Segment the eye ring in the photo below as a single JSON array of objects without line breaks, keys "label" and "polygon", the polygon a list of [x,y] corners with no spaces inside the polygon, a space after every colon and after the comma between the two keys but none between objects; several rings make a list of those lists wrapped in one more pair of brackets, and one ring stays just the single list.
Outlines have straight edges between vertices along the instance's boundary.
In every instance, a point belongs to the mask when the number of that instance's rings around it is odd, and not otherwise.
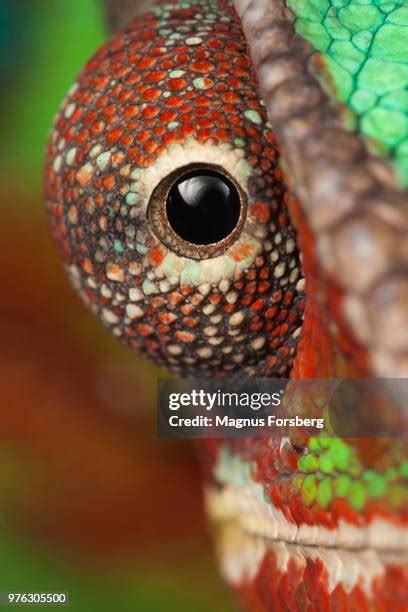
[{"label": "eye ring", "polygon": [[[193,163],[179,168],[167,175],[154,189],[150,198],[147,210],[147,217],[152,230],[162,243],[178,255],[191,259],[200,260],[214,258],[222,254],[237,241],[243,229],[247,214],[247,197],[241,186],[225,169],[215,164]],[[181,178],[189,178],[201,172],[205,174],[223,179],[234,192],[235,196],[238,200],[239,211],[232,230],[222,239],[206,244],[196,244],[185,239],[176,232],[169,219],[168,203],[170,194],[173,188],[179,184]]]}]

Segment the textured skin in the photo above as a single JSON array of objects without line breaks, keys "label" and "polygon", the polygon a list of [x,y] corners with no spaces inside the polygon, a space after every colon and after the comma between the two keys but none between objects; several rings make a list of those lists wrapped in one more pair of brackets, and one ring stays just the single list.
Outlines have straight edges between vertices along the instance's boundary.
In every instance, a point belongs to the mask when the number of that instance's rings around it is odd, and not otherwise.
[{"label": "textured skin", "polygon": [[[85,301],[111,331],[137,351],[169,369],[182,374],[225,373],[238,369],[269,376],[287,374],[293,361],[296,333],[301,323],[303,290],[294,233],[289,222],[287,206],[290,199],[282,180],[275,140],[256,94],[256,86],[249,69],[250,64],[236,15],[219,3],[218,17],[198,4],[169,13],[158,9],[136,21],[98,52],[82,72],[59,112],[48,149],[46,194],[54,235],[64,264]],[[213,164],[213,160],[235,179],[247,197],[247,216],[241,236],[220,256],[199,261],[176,255],[157,238],[145,214],[153,188],[171,171],[194,162]]]},{"label": "textured skin", "polygon": [[248,40],[262,95],[281,147],[281,158],[287,182],[302,202],[299,221],[305,229],[303,234],[308,243],[307,250],[319,276],[319,297],[331,320],[330,324],[345,330],[348,339],[359,352],[358,362],[367,366],[371,375],[382,377],[408,377],[408,311],[407,284],[408,238],[407,193],[395,184],[395,176],[387,162],[369,153],[359,134],[346,128],[341,114],[311,72],[310,61],[315,52],[308,42],[295,33],[293,13],[279,0],[234,0],[242,21],[244,32]]},{"label": "textured skin", "polygon": [[[133,24],[91,60],[61,110],[50,144],[47,172],[47,192],[54,233],[62,258],[83,296],[118,336],[127,335],[132,346],[177,371],[225,372],[240,365],[249,371],[269,375],[287,372],[297,351],[291,374],[295,378],[373,374],[367,354],[353,336],[341,317],[342,293],[338,284],[323,277],[315,251],[315,237],[300,204],[286,193],[276,168],[277,153],[274,139],[255,94],[257,85],[248,74],[245,46],[234,14],[222,2],[180,11],[160,11]],[[398,547],[405,537],[408,518],[406,445],[401,441],[300,439],[269,440],[207,441],[203,458],[209,495],[208,505],[219,532],[219,549],[222,568],[250,610],[406,610],[408,576],[404,554]],[[129,226],[128,215],[115,200],[133,195],[127,205],[145,211],[143,201],[137,202],[138,187],[143,181],[151,191],[154,181],[147,183],[143,172],[154,165],[165,139],[182,146],[171,149],[183,165],[191,152],[199,162],[206,155],[201,145],[222,147],[218,129],[227,131],[228,153],[223,159],[230,174],[234,176],[235,138],[244,139],[244,155],[253,173],[267,183],[243,183],[249,198],[261,198],[263,216],[252,219],[267,228],[279,257],[252,269],[245,263],[233,289],[239,296],[228,299],[230,277],[218,281],[205,277],[207,287],[190,292],[188,284],[180,285],[173,309],[159,299],[163,296],[150,293],[154,263],[158,245],[146,226],[145,213],[134,217],[143,229],[133,248],[120,238]],[[196,347],[215,349],[210,340],[228,334],[227,317],[237,314],[238,323],[243,314],[258,325],[266,323],[261,329],[242,328],[243,343],[249,344],[263,332],[278,343],[264,363],[262,351],[244,352],[238,362],[219,352],[197,360]],[[288,220],[286,206],[297,231],[308,295],[299,342],[287,343],[301,321],[302,283],[286,305],[283,292],[270,294],[272,280],[295,233]],[[172,325],[192,315],[181,309],[193,307],[199,333],[192,346],[172,335]],[[267,307],[275,309],[269,330],[266,304],[259,305],[263,317],[257,315],[260,283],[268,280],[267,299],[276,300]],[[197,100],[208,96],[212,121],[210,126],[198,125]],[[163,118],[162,100],[182,97],[174,116]],[[152,330],[145,336],[130,316],[139,307]],[[169,62],[158,85],[146,86],[145,82],[156,70],[158,61]],[[185,74],[170,76],[169,71],[184,69],[170,64],[177,53],[187,55]],[[335,155],[356,159],[337,137],[330,140]],[[153,151],[145,150],[139,129],[159,136]],[[181,107],[187,116],[186,127],[193,131],[196,140],[190,148],[186,143],[191,134],[179,133],[183,124]],[[195,61],[214,63],[206,75],[193,73]],[[268,214],[283,216],[282,232],[267,224]],[[190,37],[218,41],[213,48],[186,42]],[[294,312],[293,329],[274,325],[277,318],[289,317]],[[197,98],[194,82],[205,84],[204,77],[215,82]],[[265,100],[270,107],[276,99],[275,112],[292,109],[271,95]],[[142,97],[153,88],[160,92],[150,105]],[[173,345],[183,348],[179,354],[167,354],[169,334]],[[269,198],[268,186],[278,189],[275,209]],[[275,528],[269,512],[275,513],[278,529],[274,536],[262,531]],[[155,310],[178,319],[157,322]],[[109,133],[118,128],[123,130],[115,143],[109,141]],[[124,117],[128,106],[139,106],[132,118]],[[217,88],[237,69],[227,89]],[[152,50],[163,45],[169,49],[168,56]],[[192,57],[200,48],[210,54],[203,57]],[[270,236],[262,236],[260,249],[265,248]],[[206,334],[206,328],[220,326],[217,333]],[[228,106],[228,119],[211,113],[221,113]],[[262,50],[254,44],[251,51],[260,57]],[[126,92],[126,79],[131,78],[132,92]],[[113,83],[106,76],[118,69]],[[129,278],[136,251],[137,266]],[[288,125],[274,123],[279,133]],[[272,159],[265,154],[268,145],[274,153]],[[382,529],[369,532],[381,520]],[[149,344],[151,339],[159,343],[159,350]],[[224,277],[228,268],[216,267]],[[175,78],[177,94],[170,91]],[[264,511],[268,517],[266,525],[261,521]],[[389,543],[384,545],[384,533],[388,533]],[[215,32],[202,28],[207,22]],[[225,100],[229,92],[238,98]],[[207,19],[213,10],[217,19]],[[167,161],[165,171],[174,169]],[[313,95],[308,104],[317,104]],[[316,101],[324,98],[319,90]],[[380,548],[371,550],[373,541]]]},{"label": "textured skin", "polygon": [[351,112],[346,119],[349,124],[357,129],[371,149],[380,155],[393,161],[401,185],[408,186],[408,65],[408,48],[406,42],[408,31],[408,4],[403,0],[385,2],[378,0],[363,4],[357,0],[323,0],[314,4],[290,0],[286,3],[296,17],[295,24],[296,32],[312,44],[316,52],[311,59],[313,69],[325,87],[338,103],[346,105]]}]

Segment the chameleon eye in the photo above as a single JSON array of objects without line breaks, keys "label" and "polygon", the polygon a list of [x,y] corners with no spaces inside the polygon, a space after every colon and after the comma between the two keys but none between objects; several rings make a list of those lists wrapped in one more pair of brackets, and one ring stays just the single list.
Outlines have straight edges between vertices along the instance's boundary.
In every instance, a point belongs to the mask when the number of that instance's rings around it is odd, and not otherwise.
[{"label": "chameleon eye", "polygon": [[180,169],[166,177],[154,190],[149,203],[148,214],[152,229],[163,243],[180,255],[198,260],[214,257],[226,251],[238,238],[242,230],[246,215],[246,197],[241,187],[220,167],[195,164]]},{"label": "chameleon eye", "polygon": [[[217,25],[203,4],[189,8],[161,8],[134,21],[96,53],[79,76],[58,113],[48,146],[45,187],[53,234],[68,275],[86,303],[110,331],[137,352],[180,374],[223,374],[238,369],[261,375],[287,375],[292,363],[302,319],[304,289],[295,235],[288,213],[289,196],[283,180],[275,138],[261,103],[238,18],[231,9],[227,20]],[[166,10],[166,35],[161,24],[161,10]]]}]

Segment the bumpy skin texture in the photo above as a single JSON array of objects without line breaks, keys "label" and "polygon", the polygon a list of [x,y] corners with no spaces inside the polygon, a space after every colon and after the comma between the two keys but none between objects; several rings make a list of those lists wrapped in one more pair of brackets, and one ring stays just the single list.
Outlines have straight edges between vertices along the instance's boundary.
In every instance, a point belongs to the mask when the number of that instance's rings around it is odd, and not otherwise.
[{"label": "bumpy skin texture", "polygon": [[[256,86],[237,16],[223,1],[205,5],[192,3],[189,8],[157,9],[130,24],[91,59],[66,98],[57,117],[48,150],[46,176],[46,194],[54,235],[62,260],[81,296],[109,329],[133,349],[175,372],[186,374],[219,374],[242,370],[249,374],[286,375],[292,365],[297,332],[302,320],[303,285],[294,234],[288,215],[289,196],[282,179],[275,139],[257,95]],[[151,192],[172,171],[196,162],[219,166],[235,180],[247,198],[246,220],[240,236],[220,256],[199,260],[176,255],[157,237],[146,215]]]},{"label": "bumpy skin texture", "polygon": [[[187,2],[183,8],[160,10],[132,24],[90,61],[61,109],[51,138],[47,169],[47,193],[54,234],[62,259],[83,296],[108,327],[134,347],[175,371],[224,374],[236,368],[271,376],[288,372],[296,352],[291,377],[369,376],[371,372],[366,353],[341,323],[339,286],[323,277],[316,256],[316,242],[300,204],[286,192],[279,168],[275,141],[258,98],[241,31],[235,14],[222,2],[195,5]],[[408,515],[406,446],[402,440],[341,440],[298,436],[293,438],[226,441],[208,440],[203,445],[208,509],[217,527],[221,567],[250,610],[408,610],[406,544]],[[146,219],[147,200],[155,185],[176,167],[195,161],[221,164],[248,195],[248,218],[241,237],[260,250],[255,254],[233,244],[210,269],[209,260],[180,262],[157,240]],[[308,294],[300,337],[295,346],[303,301],[297,252],[293,250],[294,228],[297,232]],[[335,134],[331,146],[341,156],[342,147]],[[171,263],[159,278],[156,273],[167,257]],[[176,272],[180,277],[175,287],[167,288]],[[196,337],[184,336],[186,325]]]},{"label": "bumpy skin texture", "polygon": [[[334,96],[326,93],[312,71],[316,61],[316,50],[295,31],[296,17],[283,0],[234,0],[248,41],[261,92],[281,148],[281,159],[287,181],[301,203],[299,235],[319,277],[319,287],[311,287],[310,296],[329,306],[332,321],[347,332],[347,345],[354,345],[354,366],[368,368],[366,375],[384,377],[408,377],[408,360],[407,239],[408,233],[407,192],[396,185],[396,178],[389,163],[369,153],[359,132],[346,127],[341,105],[335,103]],[[323,3],[318,0],[312,4],[319,8]]]},{"label": "bumpy skin texture", "polygon": [[385,158],[392,160],[399,180],[402,186],[408,187],[408,93],[406,85],[408,81],[408,48],[406,42],[408,31],[408,7],[404,0],[393,2],[374,0],[362,4],[357,0],[322,0],[313,4],[294,0],[288,0],[287,4],[296,17],[295,23],[296,31],[313,45],[315,52],[309,63],[336,102],[344,104],[350,112],[348,122],[357,129],[372,150]]}]

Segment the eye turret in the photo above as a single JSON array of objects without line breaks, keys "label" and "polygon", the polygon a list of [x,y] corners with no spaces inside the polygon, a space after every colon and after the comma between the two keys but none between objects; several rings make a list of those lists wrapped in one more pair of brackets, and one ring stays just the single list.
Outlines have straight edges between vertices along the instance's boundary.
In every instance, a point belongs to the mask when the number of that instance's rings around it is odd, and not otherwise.
[{"label": "eye turret", "polygon": [[163,30],[161,8],[136,20],[96,53],[79,76],[58,113],[49,142],[46,172],[46,194],[54,238],[67,272],[85,302],[111,332],[138,352],[172,371],[185,375],[217,375],[240,370],[261,375],[284,375],[290,371],[303,311],[303,282],[294,233],[287,209],[288,194],[281,173],[275,139],[260,101],[240,25],[232,9],[226,8],[228,18],[216,24],[201,3],[188,8],[166,9],[166,35]]}]

